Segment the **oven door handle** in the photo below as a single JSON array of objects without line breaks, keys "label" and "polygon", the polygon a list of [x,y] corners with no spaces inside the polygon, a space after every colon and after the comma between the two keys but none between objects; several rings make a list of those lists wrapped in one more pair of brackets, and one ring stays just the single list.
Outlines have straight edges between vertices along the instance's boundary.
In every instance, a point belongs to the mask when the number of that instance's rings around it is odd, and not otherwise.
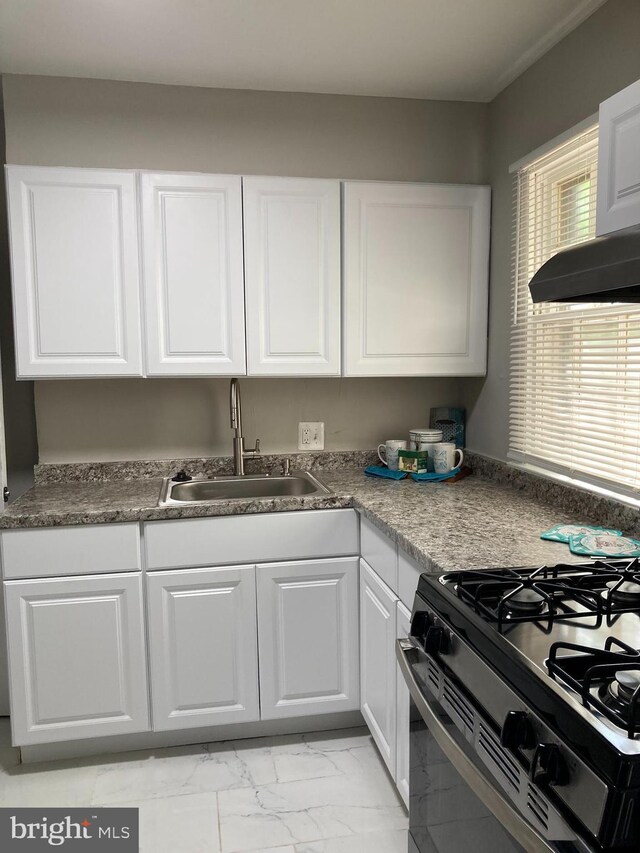
[{"label": "oven door handle", "polygon": [[411,663],[417,661],[417,651],[410,641],[401,639],[396,641],[396,656],[402,673],[412,697],[425,723],[444,754],[478,797],[516,841],[529,853],[538,853],[543,850],[553,853],[554,849],[520,814],[509,802],[505,796],[483,775],[456,742],[426,701],[413,672]]}]

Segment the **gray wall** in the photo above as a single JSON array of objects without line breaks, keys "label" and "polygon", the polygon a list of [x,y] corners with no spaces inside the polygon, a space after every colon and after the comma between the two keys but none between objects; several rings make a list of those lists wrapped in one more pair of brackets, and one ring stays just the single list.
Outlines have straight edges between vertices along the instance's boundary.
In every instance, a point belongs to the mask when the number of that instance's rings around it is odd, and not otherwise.
[{"label": "gray wall", "polygon": [[640,78],[640,0],[610,0],[606,4],[503,91],[490,105],[490,182],[492,186],[492,230],[488,377],[484,380],[469,380],[464,385],[464,397],[468,414],[468,446],[476,451],[506,460],[508,448],[510,298],[511,286],[512,186],[509,165],[596,112],[601,101]]},{"label": "gray wall", "polygon": [[[33,467],[38,457],[33,382],[18,382],[15,377],[15,357],[14,353],[8,234],[6,205],[0,202],[0,357],[2,364],[2,388],[3,400],[7,483],[13,500],[29,488],[33,482]],[[0,94],[0,155],[5,163],[5,139],[1,93]],[[0,173],[0,198],[5,199],[4,168]]]},{"label": "gray wall", "polygon": [[[487,105],[398,99],[218,90],[105,81],[8,75],[4,79],[8,162],[28,164],[160,169],[392,180],[480,183],[487,182]],[[36,383],[36,407],[41,461],[127,459],[229,452],[231,434],[227,424],[227,383],[221,380],[173,380],[50,381]],[[265,452],[295,449],[298,420],[325,420],[327,449],[369,448],[388,437],[403,437],[410,427],[426,425],[430,406],[460,403],[462,381],[417,379],[244,380],[243,393],[246,433],[250,441],[258,432]]]},{"label": "gray wall", "polygon": [[[35,383],[41,461],[80,461],[220,455],[230,455],[232,433],[229,426],[228,379],[153,379],[145,380],[73,380]],[[408,428],[429,424],[429,406],[459,404],[459,383],[454,380],[402,379],[278,379],[246,378],[241,383],[244,434],[250,447],[259,436],[263,452],[287,452],[297,449],[298,421],[325,421],[325,449],[370,449],[386,438],[407,438]]]}]

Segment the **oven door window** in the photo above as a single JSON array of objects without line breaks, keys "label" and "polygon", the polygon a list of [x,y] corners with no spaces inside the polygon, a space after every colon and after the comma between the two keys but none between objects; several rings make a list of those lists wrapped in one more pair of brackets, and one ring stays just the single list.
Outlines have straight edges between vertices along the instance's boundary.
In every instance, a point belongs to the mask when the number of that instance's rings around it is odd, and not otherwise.
[{"label": "oven door window", "polygon": [[[411,699],[411,713],[410,734],[410,830],[409,853],[520,853],[525,850],[477,795],[473,788],[444,753]],[[423,694],[429,707],[460,750],[485,779],[491,779],[494,787],[500,788],[498,781],[493,778],[472,747],[434,697]],[[560,834],[561,840],[540,841],[540,851],[563,853],[590,853],[591,849],[564,825]]]},{"label": "oven door window", "polygon": [[[415,704],[411,701],[410,755],[410,830],[414,847],[420,853],[462,853],[469,850],[475,853],[519,853],[524,850],[508,833],[479,799],[443,753],[418,712]],[[440,718],[465,753],[477,763],[471,748],[464,740],[453,723],[433,704]]]}]

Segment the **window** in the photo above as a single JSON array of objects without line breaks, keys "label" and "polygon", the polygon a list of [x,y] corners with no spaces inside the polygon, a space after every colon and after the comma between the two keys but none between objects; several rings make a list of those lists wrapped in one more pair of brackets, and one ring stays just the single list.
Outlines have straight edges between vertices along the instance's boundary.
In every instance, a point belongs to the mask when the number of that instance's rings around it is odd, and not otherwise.
[{"label": "window", "polygon": [[510,458],[602,487],[640,498],[640,305],[620,304],[532,304],[527,284],[539,267],[557,251],[594,237],[597,170],[597,125],[570,139],[517,171],[514,182],[515,232],[514,239],[510,433]]}]

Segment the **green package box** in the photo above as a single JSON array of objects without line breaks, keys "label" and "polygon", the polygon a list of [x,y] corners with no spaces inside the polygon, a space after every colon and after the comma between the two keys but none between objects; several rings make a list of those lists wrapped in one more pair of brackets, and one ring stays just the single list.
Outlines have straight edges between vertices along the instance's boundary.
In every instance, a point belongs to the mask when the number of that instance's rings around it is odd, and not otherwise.
[{"label": "green package box", "polygon": [[413,473],[426,473],[428,470],[428,451],[407,450],[401,449],[398,452],[398,470],[407,471]]}]

